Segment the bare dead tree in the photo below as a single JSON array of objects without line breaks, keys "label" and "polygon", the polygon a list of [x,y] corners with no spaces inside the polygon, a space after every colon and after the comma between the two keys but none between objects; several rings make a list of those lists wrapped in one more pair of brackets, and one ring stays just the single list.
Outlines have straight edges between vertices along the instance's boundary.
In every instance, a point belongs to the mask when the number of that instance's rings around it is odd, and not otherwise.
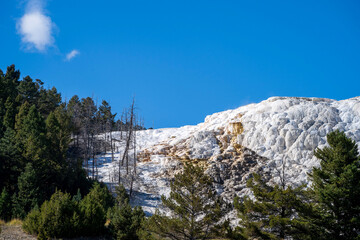
[{"label": "bare dead tree", "polygon": [[279,175],[280,181],[280,185],[283,190],[285,190],[287,183],[287,181],[285,173],[286,169],[286,163],[287,163],[286,159],[283,159],[280,167],[275,168],[276,171]]},{"label": "bare dead tree", "polygon": [[130,116],[129,119],[129,123],[127,124],[126,139],[125,147],[122,159],[122,164],[124,164],[124,160],[126,160],[126,173],[129,174],[129,161],[128,163],[129,157],[129,153],[130,145],[132,141],[133,134],[134,116],[134,98],[129,112]]}]

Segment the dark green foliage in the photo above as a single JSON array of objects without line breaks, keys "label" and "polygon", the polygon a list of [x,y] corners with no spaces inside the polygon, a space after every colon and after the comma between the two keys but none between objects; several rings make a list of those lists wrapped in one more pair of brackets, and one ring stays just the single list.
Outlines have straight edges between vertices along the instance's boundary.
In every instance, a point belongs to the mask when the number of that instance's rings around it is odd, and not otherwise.
[{"label": "dark green foliage", "polygon": [[80,190],[81,189],[78,189],[77,194],[73,196],[72,200],[76,202],[80,202],[82,200],[82,196]]},{"label": "dark green foliage", "polygon": [[99,183],[95,183],[92,188],[88,195],[86,195],[80,203],[81,220],[82,226],[81,232],[88,235],[93,236],[97,236],[103,234],[105,231],[106,214],[109,208],[114,204],[112,195],[111,195],[106,186],[101,187]]},{"label": "dark green foliage", "polygon": [[39,112],[43,114],[44,116],[48,116],[51,112],[55,111],[56,108],[60,105],[61,101],[61,94],[57,92],[57,90],[54,86],[52,89],[48,89],[48,90],[41,88],[41,90],[39,92],[39,97],[37,105],[38,105]]},{"label": "dark green foliage", "polygon": [[[57,189],[72,194],[77,194],[73,200],[85,211],[78,215],[89,225],[93,224],[91,217],[96,213],[91,210],[100,211],[103,219],[113,200],[106,188],[95,186],[91,194],[95,196],[81,200],[81,193],[84,195],[88,193],[93,182],[82,167],[83,161],[93,157],[99,150],[95,149],[94,145],[96,141],[95,136],[102,128],[108,130],[112,128],[115,115],[111,113],[111,106],[103,100],[102,108],[98,109],[92,98],[84,98],[80,101],[78,97],[74,96],[67,105],[61,102],[61,96],[54,87],[46,90],[42,81],[38,79],[34,80],[28,76],[20,80],[20,73],[13,64],[7,68],[5,75],[0,69],[0,190],[6,188],[6,194],[1,196],[8,198],[12,196],[7,202],[13,204],[7,209],[12,212],[12,217],[24,218],[29,211],[41,205],[44,201],[49,199]],[[94,228],[92,235],[104,230],[103,224],[98,229]],[[99,121],[107,126],[99,126]],[[36,216],[36,210],[30,216]],[[85,230],[79,228],[79,232]],[[5,217],[9,218],[7,212]]]},{"label": "dark green foliage", "polygon": [[37,235],[39,233],[41,214],[39,208],[34,208],[26,217],[24,221],[23,222],[22,228],[28,233],[33,235]]},{"label": "dark green foliage", "polygon": [[129,196],[124,186],[122,185],[115,187],[116,200],[115,198],[115,200],[117,205],[121,206],[126,204],[129,203]]},{"label": "dark green foliage", "polygon": [[22,131],[24,121],[26,117],[28,114],[30,107],[31,107],[29,103],[28,102],[24,102],[20,107],[20,108],[15,118],[15,129],[17,132],[17,139],[18,141],[22,141],[22,137],[20,134],[21,129]]},{"label": "dark green foliage", "polygon": [[46,158],[46,145],[47,147],[45,135],[46,134],[45,123],[43,118],[37,110],[35,105],[32,105],[29,110],[28,115],[24,118],[21,129],[19,133],[23,141],[23,145],[24,149],[23,155],[26,159],[31,160],[37,164],[41,164],[40,161]]},{"label": "dark green foliage", "polygon": [[16,109],[13,101],[9,96],[6,101],[4,106],[6,110],[5,114],[3,118],[3,124],[5,128],[7,128],[14,129],[15,125],[15,121]]},{"label": "dark green foliage", "polygon": [[38,235],[38,239],[44,239],[70,237],[85,236],[98,236],[106,233],[105,223],[106,221],[106,213],[109,208],[112,207],[113,199],[106,187],[102,187],[99,183],[95,183],[89,194],[80,201],[81,195],[79,190],[78,195],[73,197],[70,194],[57,191],[51,196],[50,200],[43,203],[40,209],[34,208],[27,216],[23,225],[24,230],[32,234]]},{"label": "dark green foliage", "polygon": [[171,184],[171,192],[169,197],[162,196],[162,203],[168,210],[171,215],[170,217],[157,213],[150,218],[148,222],[148,229],[156,235],[160,237],[175,239],[210,239],[223,235],[218,231],[222,228],[219,223],[220,218],[226,213],[225,209],[225,205],[222,200],[217,194],[212,183],[212,181],[208,175],[204,174],[202,167],[186,164],[182,173],[176,175]]},{"label": "dark green foliage", "polygon": [[60,191],[56,191],[52,196],[50,200],[43,203],[40,210],[35,208],[26,218],[23,225],[24,230],[30,233],[38,235],[38,239],[48,239],[56,237],[69,237],[76,236],[79,227],[80,221],[79,214],[77,208],[77,202],[72,201],[70,194],[63,193]]},{"label": "dark green foliage", "polygon": [[[51,112],[48,116],[46,120],[46,135],[47,143],[49,148],[48,152],[49,158],[58,168],[61,172],[59,174],[60,176],[62,171],[63,173],[67,167],[68,163],[69,162],[65,161],[68,148],[71,141],[71,134],[69,117],[62,106],[57,108],[54,112]],[[59,183],[61,183],[63,179],[58,179]]]},{"label": "dark green foliage", "polygon": [[33,167],[32,163],[28,163],[25,168],[25,170],[20,176],[18,180],[18,186],[19,192],[13,196],[13,205],[14,203],[13,212],[13,216],[20,218],[24,218],[28,212],[36,206],[38,206],[42,202],[42,198],[39,187],[39,179],[36,172]]},{"label": "dark green foliage", "polygon": [[268,239],[287,239],[291,237],[294,239],[306,239],[301,230],[305,227],[305,223],[298,219],[297,209],[301,208],[304,194],[304,186],[294,188],[285,185],[283,180],[281,185],[270,185],[264,182],[259,174],[254,174],[253,178],[249,180],[247,185],[253,192],[255,200],[253,200],[246,196],[244,199],[235,198],[234,203],[235,208],[237,209],[240,220],[239,224],[241,226],[238,230],[239,234],[245,239],[249,238]]},{"label": "dark green foliage", "polygon": [[16,133],[13,129],[7,128],[3,136],[0,140],[0,188],[6,187],[11,193],[14,193],[16,189],[17,181],[21,171],[24,167],[24,160],[20,151],[19,143],[16,140]]},{"label": "dark green foliage", "polygon": [[19,84],[20,73],[19,70],[15,70],[15,65],[12,65],[8,67],[5,75],[4,75],[1,70],[0,79],[0,98],[5,104],[6,99],[10,96],[14,100],[17,95],[17,88]]},{"label": "dark green foliage", "polygon": [[336,131],[327,135],[327,140],[329,147],[315,150],[315,156],[320,159],[320,168],[314,168],[309,178],[313,182],[311,191],[312,203],[312,215],[308,215],[307,218],[312,225],[319,231],[319,238],[328,239],[358,239],[360,231],[360,159],[356,143],[349,138],[347,138],[343,132]]},{"label": "dark green foliage", "polygon": [[129,203],[129,197],[123,185],[116,188],[116,205],[108,211],[108,217],[110,220],[109,226],[108,226],[111,233],[114,238],[120,240],[133,240],[144,239],[145,236],[147,236],[146,231],[143,229],[142,224],[145,219],[145,215],[141,207],[132,208]]},{"label": "dark green foliage", "polygon": [[11,210],[12,207],[11,198],[9,194],[6,190],[5,188],[4,188],[1,193],[0,198],[0,219],[7,221],[9,221],[10,220],[12,215]]},{"label": "dark green foliage", "polygon": [[109,215],[110,219],[109,228],[112,234],[116,239],[121,240],[135,240],[140,239],[138,234],[143,231],[142,227],[142,223],[145,217],[145,215],[141,207],[136,207],[132,208],[129,203],[127,203],[121,206],[116,206],[112,208]]},{"label": "dark green foliage", "polygon": [[116,114],[112,114],[111,109],[111,105],[110,107],[109,103],[104,100],[103,99],[101,106],[99,107],[98,114],[99,112],[98,117],[103,127],[102,132],[107,132],[112,130],[114,125],[114,121]]},{"label": "dark green foliage", "polygon": [[36,105],[40,94],[39,92],[40,88],[43,84],[40,80],[36,80],[34,83],[30,76],[26,76],[20,83],[17,89],[18,90],[18,94],[16,100],[18,102],[21,104],[27,101],[31,105]]}]

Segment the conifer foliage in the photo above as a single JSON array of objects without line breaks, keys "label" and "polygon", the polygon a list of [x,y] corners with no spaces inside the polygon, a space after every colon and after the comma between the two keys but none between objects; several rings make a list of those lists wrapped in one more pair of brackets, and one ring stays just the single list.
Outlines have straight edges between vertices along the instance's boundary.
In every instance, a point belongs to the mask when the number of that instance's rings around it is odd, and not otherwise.
[{"label": "conifer foliage", "polygon": [[51,196],[50,200],[43,203],[40,208],[35,208],[26,216],[23,226],[24,230],[29,233],[38,235],[38,239],[46,239],[67,237],[88,236],[98,236],[106,233],[105,223],[106,221],[106,213],[113,203],[113,199],[106,186],[101,186],[97,183],[94,183],[93,187],[89,193],[80,201],[81,196],[71,197],[70,194],[57,191]]},{"label": "conifer foliage", "polygon": [[[43,88],[44,83],[38,79],[33,80],[29,75],[20,80],[20,71],[15,69],[14,64],[7,68],[5,75],[0,69],[0,190],[6,189],[7,195],[12,196],[9,202],[11,217],[24,218],[29,211],[36,206],[40,206],[47,199],[58,189],[74,195],[79,188],[81,193],[86,194],[91,187],[91,182],[82,166],[83,162],[94,156],[99,150],[94,147],[95,134],[101,133],[93,130],[100,128],[93,125],[86,125],[87,131],[87,139],[75,138],[79,132],[77,128],[88,122],[94,123],[99,122],[106,124],[96,119],[100,113],[92,98],[87,98],[67,104],[62,102],[61,96],[54,87],[50,89]],[[114,124],[114,114],[112,114],[110,105],[106,103],[106,108],[101,110],[106,115],[108,128],[103,128],[109,132]],[[8,219],[7,213],[0,205],[0,219]],[[91,154],[83,154],[92,149]],[[85,142],[91,138],[92,142]],[[83,147],[78,147],[80,142]]]},{"label": "conifer foliage", "polygon": [[358,148],[355,142],[346,136],[345,133],[338,130],[327,135],[327,141],[329,146],[315,151],[315,156],[320,159],[320,168],[314,168],[310,176],[312,183],[313,214],[308,216],[308,220],[319,232],[318,238],[327,239],[348,239],[359,239],[360,231],[360,157],[358,152]]},{"label": "conifer foliage", "polygon": [[290,186],[286,186],[284,179],[282,179],[282,184],[277,184],[271,185],[265,182],[259,174],[254,174],[253,178],[248,181],[247,186],[252,190],[255,199],[253,200],[247,196],[241,201],[240,198],[235,198],[234,203],[239,215],[241,228],[239,230],[239,238],[246,239],[258,238],[259,239],[287,239],[291,237],[294,239],[306,239],[302,230],[304,227],[305,223],[297,218],[298,212],[297,212],[301,207],[304,194],[304,186],[294,188]]},{"label": "conifer foliage", "polygon": [[186,164],[182,173],[177,174],[171,184],[171,192],[169,197],[162,196],[162,203],[168,210],[171,216],[167,216],[157,213],[150,218],[148,222],[148,228],[155,236],[179,240],[212,239],[220,235],[221,226],[219,222],[221,218],[226,212],[226,206],[220,197],[216,192],[210,177],[204,173],[204,169],[190,164]]},{"label": "conifer foliage", "polygon": [[124,187],[121,185],[116,188],[116,205],[109,210],[108,217],[110,221],[109,225],[109,229],[112,235],[115,239],[122,240],[130,240],[149,239],[149,234],[147,234],[143,227],[143,222],[145,219],[145,215],[141,207],[137,206],[132,208],[129,202],[129,196],[126,191]]}]

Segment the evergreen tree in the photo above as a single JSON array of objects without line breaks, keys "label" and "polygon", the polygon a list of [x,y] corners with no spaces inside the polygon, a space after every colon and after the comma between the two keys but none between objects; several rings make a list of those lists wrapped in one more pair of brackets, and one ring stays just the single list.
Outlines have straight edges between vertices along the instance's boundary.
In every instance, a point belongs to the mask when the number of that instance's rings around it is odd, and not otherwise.
[{"label": "evergreen tree", "polygon": [[37,163],[40,161],[45,160],[46,155],[47,147],[45,135],[46,132],[44,119],[37,110],[35,105],[32,105],[30,108],[28,113],[23,122],[23,124],[19,134],[21,135],[24,141],[24,150],[23,154],[26,159],[31,160]]},{"label": "evergreen tree", "polygon": [[213,185],[210,177],[204,173],[204,169],[190,164],[186,164],[182,173],[177,174],[171,184],[171,192],[169,197],[162,196],[162,202],[171,215],[170,217],[162,215],[158,212],[149,219],[148,223],[148,227],[151,232],[160,237],[179,240],[187,239],[191,240],[200,239],[212,239],[220,235],[219,229],[221,228],[219,221],[222,216],[226,213],[223,207],[225,206],[221,198],[217,194]]},{"label": "evergreen tree", "polygon": [[103,100],[101,105],[99,108],[99,116],[101,124],[104,126],[104,129],[101,130],[105,132],[111,131],[114,124],[114,121],[116,114],[112,114],[111,109],[111,107],[107,101]]},{"label": "evergreen tree", "polygon": [[78,189],[77,194],[73,196],[72,200],[76,202],[80,202],[82,199],[82,197],[80,189]]},{"label": "evergreen tree", "polygon": [[26,101],[30,103],[32,105],[37,105],[39,96],[39,90],[43,84],[44,83],[37,79],[34,83],[30,76],[26,76],[20,83],[17,88],[18,92],[18,97],[17,95],[16,101],[21,104],[25,102]]},{"label": "evergreen tree", "polygon": [[52,112],[60,105],[61,101],[61,94],[56,91],[58,90],[54,87],[50,89],[47,89],[41,88],[39,92],[39,98],[37,104],[39,111],[42,115],[46,117],[47,116]]},{"label": "evergreen tree", "polygon": [[8,67],[5,75],[1,72],[2,73],[0,77],[0,99],[2,99],[4,103],[8,97],[12,97],[10,98],[14,100],[18,93],[17,92],[17,88],[19,84],[20,72],[20,71],[15,69],[15,65],[12,65]]},{"label": "evergreen tree", "polygon": [[82,124],[81,123],[82,121],[81,116],[82,118],[81,107],[81,103],[78,96],[76,95],[74,95],[69,101],[67,105],[67,111],[70,117],[71,127],[72,132],[76,137],[75,141],[77,148],[79,144],[79,136],[81,132],[81,128]]},{"label": "evergreen tree", "polygon": [[7,128],[4,134],[3,138],[0,139],[0,188],[6,187],[11,193],[14,193],[16,189],[16,184],[19,176],[24,167],[24,160],[19,149],[19,144],[15,137],[16,135],[14,130],[10,128]]},{"label": "evergreen tree", "polygon": [[252,191],[254,195],[254,200],[246,196],[242,201],[240,198],[235,198],[234,205],[238,212],[240,220],[239,224],[241,226],[238,230],[241,236],[240,239],[256,238],[259,239],[306,239],[309,237],[304,233],[305,223],[298,218],[298,209],[302,208],[302,201],[304,198],[304,186],[293,188],[289,186],[286,186],[284,179],[282,179],[281,184],[270,185],[262,180],[260,175],[254,174],[253,178],[249,179],[247,185]]},{"label": "evergreen tree", "polygon": [[345,133],[338,130],[327,135],[327,141],[330,146],[315,150],[315,155],[320,161],[320,168],[314,168],[310,176],[312,183],[312,192],[313,212],[311,216],[308,215],[309,222],[315,226],[319,231],[318,239],[322,239],[341,240],[359,239],[360,229],[360,159],[356,142],[345,136]]},{"label": "evergreen tree", "polygon": [[5,132],[5,128],[3,124],[4,120],[4,118],[6,111],[4,101],[3,99],[0,99],[0,139],[3,135],[4,130]]},{"label": "evergreen tree", "polygon": [[40,211],[40,218],[38,221],[39,225],[38,230],[38,239],[46,239],[64,237],[71,237],[76,236],[78,232],[78,228],[80,224],[80,219],[77,208],[77,203],[71,200],[70,194],[64,193],[60,191],[56,191],[51,197],[50,201],[45,201],[42,205]]},{"label": "evergreen tree", "polygon": [[11,198],[9,194],[6,190],[5,188],[4,188],[1,193],[0,198],[0,219],[7,221],[8,221],[11,219],[12,213],[11,211],[12,207]]},{"label": "evergreen tree", "polygon": [[18,134],[20,134],[20,130],[22,129],[23,125],[25,119],[28,114],[30,107],[31,107],[29,103],[28,102],[24,102],[20,107],[20,108],[18,112],[15,117],[15,129],[17,132],[17,137],[19,141],[21,141],[22,136]]},{"label": "evergreen tree", "polygon": [[80,205],[82,228],[82,233],[88,236],[98,236],[104,233],[105,230],[106,214],[108,210],[113,204],[113,198],[111,194],[108,190],[106,186],[101,187],[99,183],[94,183],[93,187],[89,193],[81,200]]},{"label": "evergreen tree", "polygon": [[5,103],[5,106],[6,112],[3,119],[3,124],[5,128],[9,128],[14,129],[15,125],[15,121],[16,109],[14,105],[13,100],[9,97],[8,97]]},{"label": "evergreen tree", "polygon": [[44,200],[39,188],[39,179],[36,172],[33,167],[31,163],[28,163],[25,168],[25,170],[20,176],[18,180],[18,186],[19,192],[13,196],[13,202],[14,206],[13,210],[14,212],[13,214],[15,217],[24,218],[28,212],[36,206],[40,206],[38,205]]},{"label": "evergreen tree", "polygon": [[71,132],[70,119],[63,107],[61,106],[56,109],[55,111],[50,113],[46,120],[46,133],[47,141],[49,145],[49,149],[51,158],[55,160],[59,165],[64,165],[65,163],[67,151],[69,147],[71,140]]},{"label": "evergreen tree", "polygon": [[[108,217],[110,220],[109,227],[110,231],[115,239],[122,240],[133,240],[144,239],[145,236],[148,237],[142,225],[145,218],[145,215],[141,207],[132,208],[129,202],[129,196],[126,191],[122,184],[116,188],[116,204],[113,208],[109,209]],[[145,238],[146,239],[150,238]]]},{"label": "evergreen tree", "polygon": [[133,208],[131,206],[129,203],[124,203],[126,204],[120,206],[118,205],[112,208],[111,209],[109,216],[110,219],[109,228],[112,234],[116,239],[121,240],[136,240],[140,239],[140,234],[144,234],[146,232],[142,228],[142,223],[145,217],[145,215],[141,207],[137,206]]}]

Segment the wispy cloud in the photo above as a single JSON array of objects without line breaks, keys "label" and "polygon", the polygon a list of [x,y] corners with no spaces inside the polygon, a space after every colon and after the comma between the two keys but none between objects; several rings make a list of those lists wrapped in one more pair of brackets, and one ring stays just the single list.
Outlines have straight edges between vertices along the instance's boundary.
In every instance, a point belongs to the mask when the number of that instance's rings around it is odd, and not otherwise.
[{"label": "wispy cloud", "polygon": [[69,61],[81,53],[77,50],[75,49],[73,50],[66,55],[66,60]]},{"label": "wispy cloud", "polygon": [[23,44],[25,45],[26,49],[30,50],[34,49],[42,52],[46,50],[50,46],[54,44],[53,30],[55,26],[50,17],[44,14],[44,2],[40,0],[29,0],[26,6],[25,13],[17,22],[17,29],[19,34],[21,35]]}]

